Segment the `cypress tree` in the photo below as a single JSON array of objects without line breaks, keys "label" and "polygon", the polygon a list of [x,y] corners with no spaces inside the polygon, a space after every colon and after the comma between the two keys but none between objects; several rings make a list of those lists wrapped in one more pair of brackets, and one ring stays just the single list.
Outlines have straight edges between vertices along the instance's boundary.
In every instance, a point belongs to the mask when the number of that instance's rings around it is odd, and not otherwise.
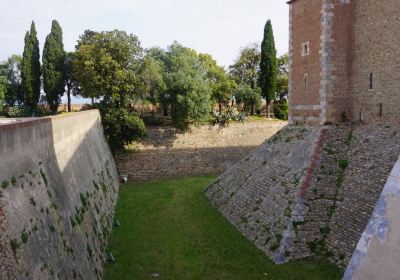
[{"label": "cypress tree", "polygon": [[43,51],[43,87],[46,95],[46,99],[53,114],[57,113],[58,107],[61,101],[61,98],[65,91],[65,69],[64,64],[65,58],[65,54],[62,35],[62,30],[59,24],[56,20],[53,20],[50,34],[46,38],[46,39]]},{"label": "cypress tree", "polygon": [[260,86],[262,90],[262,95],[265,99],[267,104],[267,115],[269,118],[269,107],[270,103],[274,100],[275,96],[276,87],[277,79],[277,63],[275,43],[274,38],[271,20],[268,20],[265,26],[264,33],[264,38],[261,47],[260,77]]},{"label": "cypress tree", "polygon": [[39,101],[41,84],[40,54],[39,49],[39,42],[37,38],[37,34],[34,21],[32,21],[30,32],[28,31],[25,36],[25,42],[22,63],[21,71],[22,83],[22,87],[26,97],[26,105],[30,107],[35,110]]}]

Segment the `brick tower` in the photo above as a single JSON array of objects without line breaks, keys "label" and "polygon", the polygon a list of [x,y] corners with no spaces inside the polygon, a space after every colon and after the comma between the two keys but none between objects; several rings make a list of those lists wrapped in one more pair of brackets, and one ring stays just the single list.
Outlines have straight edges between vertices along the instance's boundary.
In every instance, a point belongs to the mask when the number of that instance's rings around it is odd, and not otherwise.
[{"label": "brick tower", "polygon": [[329,123],[337,123],[344,120],[371,122],[383,122],[400,123],[400,28],[398,28],[400,9],[399,0],[292,0],[288,2],[290,9],[290,36],[289,53],[290,63],[289,92],[289,122],[294,123],[303,123],[311,125],[321,125]]}]

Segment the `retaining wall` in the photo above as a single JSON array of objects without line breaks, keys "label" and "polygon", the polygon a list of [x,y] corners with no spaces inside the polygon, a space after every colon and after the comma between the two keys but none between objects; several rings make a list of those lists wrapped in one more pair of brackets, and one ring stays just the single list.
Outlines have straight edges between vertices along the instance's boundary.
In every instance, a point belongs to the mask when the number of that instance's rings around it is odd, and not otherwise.
[{"label": "retaining wall", "polygon": [[267,121],[260,121],[240,123],[233,123],[228,127],[221,129],[217,127],[202,126],[192,128],[192,132],[183,134],[172,128],[158,127],[160,128],[148,128],[146,132],[147,136],[137,148],[137,151],[129,154],[116,154],[116,161],[117,167],[120,173],[129,175],[129,181],[135,182],[158,178],[214,174],[220,174],[239,161],[248,155],[262,143],[273,135],[288,123],[274,120]]},{"label": "retaining wall", "polygon": [[206,192],[208,198],[233,225],[277,263],[313,256],[323,256],[343,267],[347,265],[370,218],[389,175],[400,153],[400,138],[398,127],[385,125],[355,126],[342,125],[317,128],[289,126],[265,143],[248,158],[236,165],[221,176]]},{"label": "retaining wall", "polygon": [[94,110],[80,113],[40,119],[0,126],[0,182],[1,186],[0,209],[0,279],[101,279],[107,239],[112,226],[113,216],[118,190],[118,177],[113,158],[104,137],[98,111]]}]

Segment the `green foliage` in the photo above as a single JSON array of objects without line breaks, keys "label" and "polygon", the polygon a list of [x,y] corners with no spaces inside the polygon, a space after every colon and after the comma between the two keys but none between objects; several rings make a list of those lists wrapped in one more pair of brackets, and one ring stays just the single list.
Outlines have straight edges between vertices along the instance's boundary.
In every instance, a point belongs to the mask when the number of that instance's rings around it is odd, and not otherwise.
[{"label": "green foliage", "polygon": [[88,206],[88,202],[86,198],[83,193],[80,193],[80,199],[82,203],[83,207],[87,207]]},{"label": "green foliage", "polygon": [[80,93],[80,89],[79,84],[75,77],[74,76],[73,71],[73,67],[74,57],[75,53],[71,52],[67,52],[66,54],[65,52],[64,70],[65,80],[66,92],[67,96],[68,112],[71,112],[71,95],[76,96]]},{"label": "green foliage", "polygon": [[254,89],[258,86],[259,75],[260,67],[261,56],[260,51],[260,47],[257,43],[253,43],[241,49],[240,52],[239,57],[235,60],[234,64],[229,67],[230,75],[236,80],[237,84],[242,85],[247,85]]},{"label": "green foliage", "polygon": [[103,98],[104,103],[118,107],[124,108],[130,103],[134,101],[138,83],[139,83],[137,73],[139,66],[139,60],[142,55],[142,49],[139,41],[137,37],[120,30],[101,32],[95,32],[87,30],[79,39],[73,61],[73,74],[81,86],[81,96],[89,98]]},{"label": "green foliage", "polygon": [[37,38],[37,34],[34,22],[32,22],[30,32],[27,32],[25,36],[25,42],[21,68],[22,88],[26,98],[26,105],[33,109],[37,107],[40,95],[41,79],[40,55],[39,48],[39,42]]},{"label": "green foliage", "polygon": [[284,120],[288,120],[288,103],[286,99],[282,99],[282,100],[274,104],[273,111],[274,109],[274,116],[279,119]]},{"label": "green foliage", "polygon": [[8,112],[8,116],[14,118],[18,118],[27,117],[31,116],[33,111],[30,107],[26,106],[13,106],[15,107],[10,107]]},{"label": "green foliage", "polygon": [[107,252],[112,251],[117,263],[105,265],[104,280],[125,279],[131,279],[133,274],[138,279],[148,279],[151,272],[158,272],[163,277],[169,279],[220,279],[239,280],[278,279],[282,280],[297,279],[322,279],[326,280],[341,279],[342,271],[334,265],[327,262],[309,260],[305,261],[295,261],[280,265],[276,265],[233,227],[209,202],[205,197],[202,190],[216,178],[206,177],[194,177],[175,180],[164,180],[147,182],[134,187],[128,186],[120,190],[116,211],[116,215],[123,226],[113,231]]},{"label": "green foliage", "polygon": [[160,100],[161,93],[165,90],[166,85],[164,81],[163,72],[163,65],[162,61],[156,59],[149,54],[147,54],[144,58],[139,69],[139,81],[140,81],[138,90],[140,98],[143,102],[146,100],[150,101],[155,107]]},{"label": "green foliage", "polygon": [[48,181],[46,176],[43,170],[41,169],[40,168],[40,173],[43,180],[46,186],[48,186]]},{"label": "green foliage", "polygon": [[275,98],[276,87],[277,79],[277,64],[275,43],[274,38],[271,21],[269,19],[265,25],[264,34],[264,38],[261,47],[260,75],[259,83],[262,91],[262,97],[266,100],[268,106]]},{"label": "green foliage", "polygon": [[4,110],[3,109],[3,105],[4,101],[7,91],[7,78],[4,76],[0,76],[0,111]]},{"label": "green foliage", "polygon": [[211,88],[205,80],[203,73],[203,68],[197,54],[194,50],[184,47],[176,42],[169,47],[167,54],[168,58],[166,65],[166,70],[165,80],[167,88],[166,93],[172,108],[171,116],[176,127],[182,130],[187,130],[190,124],[196,124],[210,113],[211,109]]},{"label": "green foliage", "polygon": [[12,239],[11,241],[10,239],[10,245],[14,255],[15,257],[16,255],[18,248],[19,250],[20,244],[16,239]]},{"label": "green foliage", "polygon": [[62,30],[59,24],[56,20],[53,20],[52,25],[51,32],[46,38],[46,39],[43,51],[43,87],[46,94],[45,96],[51,110],[53,114],[57,113],[57,109],[61,101],[61,98],[64,93],[65,81],[65,69],[64,65],[65,59],[65,53],[63,43],[63,39]]},{"label": "green foliage", "polygon": [[218,103],[220,112],[221,112],[223,105],[227,105],[232,98],[234,91],[237,87],[235,80],[229,77],[224,68],[217,65],[216,61],[208,54],[199,54],[200,62],[204,69],[205,73],[205,77],[207,82],[210,86],[212,91],[212,98],[214,102]]},{"label": "green foliage", "polygon": [[288,76],[286,73],[285,75],[279,74],[277,77],[276,91],[275,100],[278,101],[278,102],[288,98]]},{"label": "green foliage", "polygon": [[24,95],[22,90],[21,77],[21,67],[22,57],[18,55],[13,55],[9,57],[6,63],[0,66],[0,76],[5,76],[7,80],[5,94],[4,99],[5,103],[9,106],[13,106],[17,104],[20,105],[24,102]]},{"label": "green foliage", "polygon": [[244,111],[248,112],[252,115],[254,114],[255,110],[257,110],[261,105],[262,100],[261,96],[261,92],[259,88],[253,89],[249,86],[248,85],[244,85],[239,88],[235,93],[235,97],[236,103],[240,106],[242,106]]},{"label": "green foliage", "polygon": [[29,235],[24,231],[21,233],[21,242],[24,244],[26,244],[28,240]]},{"label": "green foliage", "polygon": [[118,109],[113,108],[102,112],[102,120],[105,134],[109,144],[112,149],[121,149],[127,144],[144,136],[145,132],[145,127],[143,121],[135,114],[125,109]]},{"label": "green foliage", "polygon": [[229,125],[231,121],[239,121],[243,122],[246,118],[247,117],[245,113],[244,112],[240,112],[235,108],[225,108],[220,112],[213,112],[212,115],[211,125],[216,126],[214,125],[218,125],[221,127],[225,127]]},{"label": "green foliage", "polygon": [[346,169],[348,165],[348,161],[346,160],[339,160],[338,164],[340,169],[343,170],[345,170]]},{"label": "green foliage", "polygon": [[5,189],[8,187],[9,183],[9,182],[5,180],[5,181],[2,182],[1,186],[4,190]]}]

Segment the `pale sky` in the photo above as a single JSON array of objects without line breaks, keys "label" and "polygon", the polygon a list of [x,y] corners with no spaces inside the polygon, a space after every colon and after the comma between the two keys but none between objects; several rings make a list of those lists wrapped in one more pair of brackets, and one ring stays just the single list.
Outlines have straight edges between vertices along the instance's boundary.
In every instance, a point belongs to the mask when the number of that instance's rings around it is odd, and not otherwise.
[{"label": "pale sky", "polygon": [[45,38],[50,31],[52,18],[58,20],[64,32],[64,46],[67,51],[72,51],[79,36],[87,29],[98,31],[118,29],[137,35],[145,48],[156,46],[164,48],[176,40],[186,46],[193,48],[199,52],[211,54],[222,66],[229,66],[237,56],[240,47],[253,42],[261,42],[265,23],[270,18],[272,21],[278,54],[285,54],[288,49],[288,8],[285,0],[1,0],[0,17],[0,62],[13,54],[22,54],[25,31],[29,29],[31,20],[35,21],[39,39],[41,53]]}]

